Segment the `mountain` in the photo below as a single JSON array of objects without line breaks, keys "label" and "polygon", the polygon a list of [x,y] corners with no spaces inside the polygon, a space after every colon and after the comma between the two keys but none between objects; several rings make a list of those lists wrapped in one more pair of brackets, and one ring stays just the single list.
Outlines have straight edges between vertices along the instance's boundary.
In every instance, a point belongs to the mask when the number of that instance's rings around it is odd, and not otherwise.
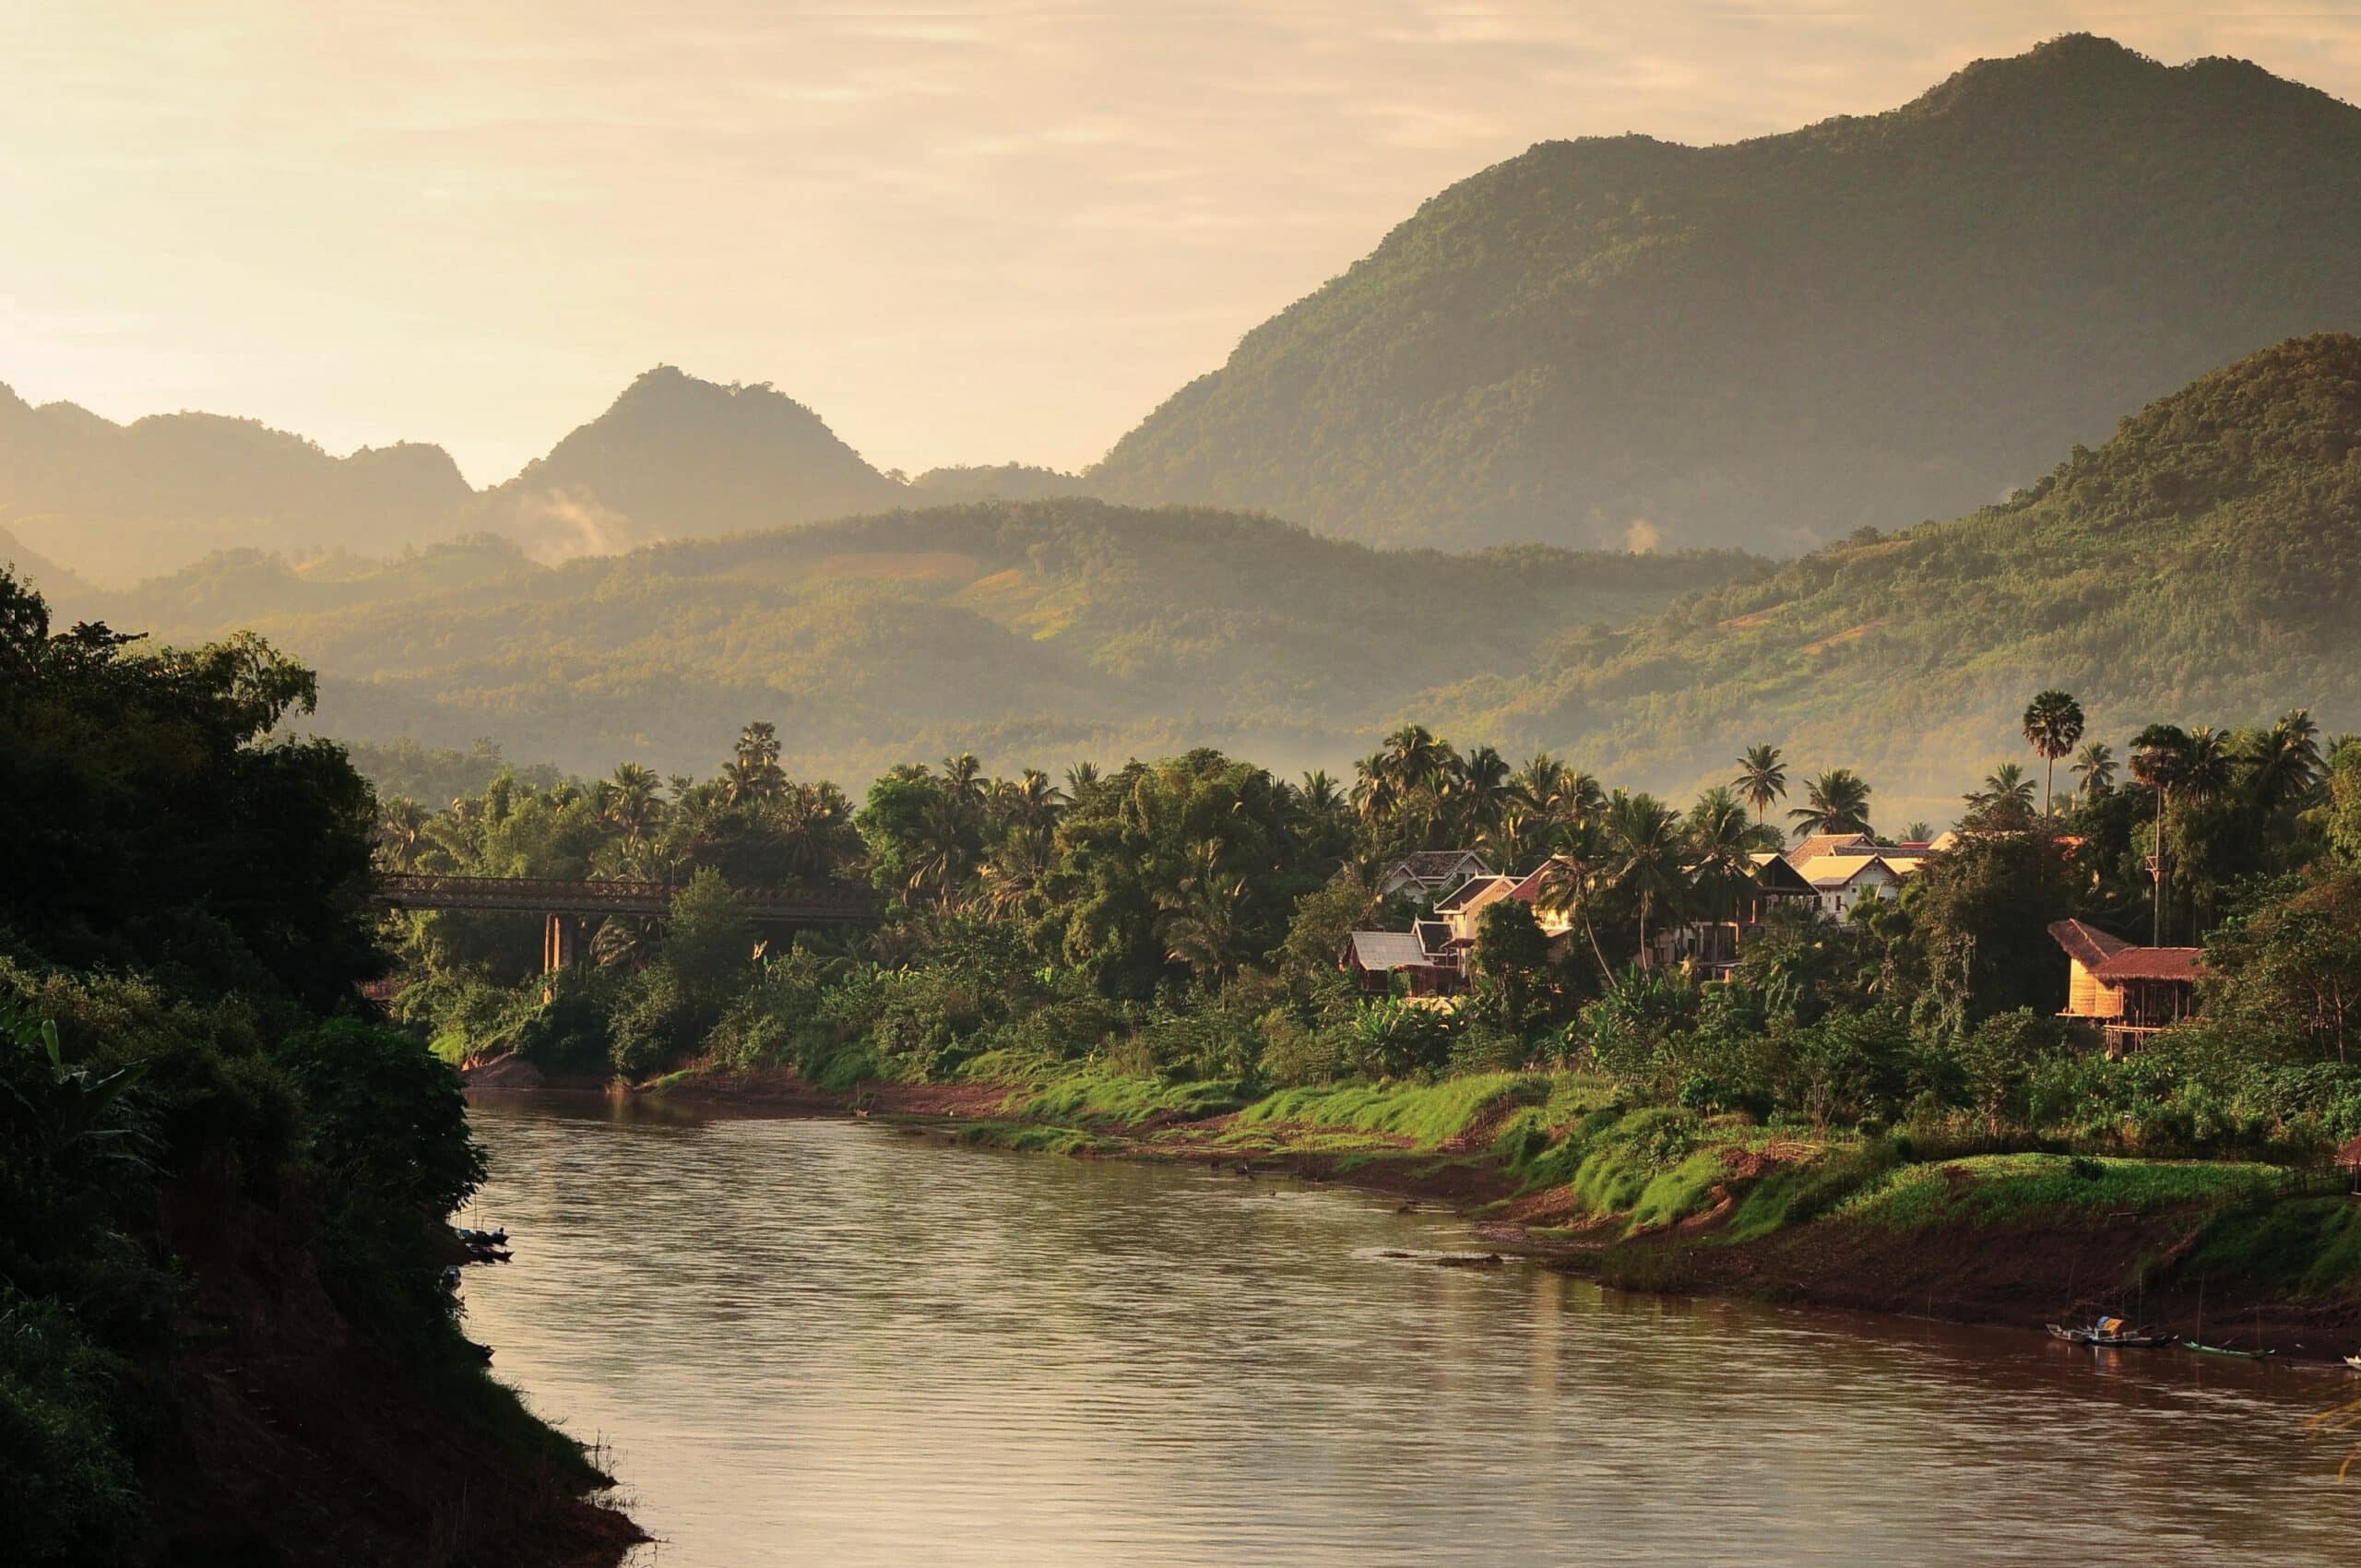
[{"label": "mountain", "polygon": [[5,528],[0,528],[0,565],[45,591],[55,591],[68,594],[91,591],[89,585],[76,575],[28,548]]},{"label": "mountain", "polygon": [[858,786],[891,764],[970,748],[1005,766],[1229,745],[1275,764],[1332,765],[1363,749],[1413,693],[1484,675],[1513,679],[1557,636],[1588,622],[1647,612],[1760,565],[1739,555],[1578,554],[1530,546],[1465,556],[1370,550],[1264,517],[1188,509],[1138,510],[1070,498],[936,508],[644,548],[625,555],[540,565],[508,539],[475,536],[379,564],[225,553],[128,593],[64,597],[59,611],[186,643],[249,625],[323,672],[320,728],[349,740],[459,748],[488,735],[507,754],[592,774],[632,757],[669,769],[709,769],[749,719],[777,723],[791,767]]},{"label": "mountain", "polygon": [[32,405],[0,385],[0,515],[26,550],[40,552],[83,575],[122,580],[231,546],[293,551],[375,544],[388,536],[422,541],[452,531],[473,493],[441,447],[406,444],[333,457],[310,441],[251,421],[202,413],[159,414],[120,425],[67,402]]},{"label": "mountain", "polygon": [[1521,674],[1480,677],[1428,695],[1422,709],[1454,738],[1562,746],[1606,777],[1680,792],[1727,777],[1738,748],[1761,741],[1784,745],[1797,777],[1839,764],[1860,768],[1879,790],[1880,825],[1955,814],[1959,790],[2002,759],[2029,760],[2018,720],[2034,693],[2056,685],[2080,695],[2092,736],[2124,751],[2129,735],[2149,720],[2237,726],[2308,706],[2325,732],[2361,724],[2361,338],[2324,334],[2272,347],[2155,403],[2015,497],[1960,519],[1879,536],[1872,529],[1756,578],[1717,587],[1622,630],[1581,632],[1562,639]]},{"label": "mountain", "polygon": [[1966,68],[1904,108],[1726,146],[1692,148],[1638,137],[1545,143],[1437,195],[1347,272],[1247,335],[1223,367],[1183,388],[1121,440],[1087,477],[1094,494],[1264,509],[1347,538],[1459,547],[1508,540],[1726,545],[1785,553],[1870,525],[1958,515],[2041,472],[2063,444],[2101,439],[2120,413],[2292,334],[2361,327],[2361,111],[2242,62],[2209,58],[2171,69],[2104,40],[2079,35]]},{"label": "mountain", "polygon": [[553,559],[586,553],[612,553],[657,540],[710,536],[880,510],[906,503],[907,490],[874,469],[832,433],[818,414],[765,384],[724,386],[661,365],[638,376],[602,415],[571,433],[514,479],[485,493],[472,514],[478,525],[518,537],[536,553]]}]

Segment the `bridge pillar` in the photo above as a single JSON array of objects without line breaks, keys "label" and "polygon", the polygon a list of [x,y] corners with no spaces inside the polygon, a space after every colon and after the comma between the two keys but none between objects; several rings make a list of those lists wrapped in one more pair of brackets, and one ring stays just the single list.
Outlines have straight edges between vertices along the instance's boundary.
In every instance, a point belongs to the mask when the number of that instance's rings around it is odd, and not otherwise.
[{"label": "bridge pillar", "polygon": [[551,974],[574,967],[580,959],[580,922],[575,916],[552,913],[545,916],[544,949],[543,957],[544,972]]}]

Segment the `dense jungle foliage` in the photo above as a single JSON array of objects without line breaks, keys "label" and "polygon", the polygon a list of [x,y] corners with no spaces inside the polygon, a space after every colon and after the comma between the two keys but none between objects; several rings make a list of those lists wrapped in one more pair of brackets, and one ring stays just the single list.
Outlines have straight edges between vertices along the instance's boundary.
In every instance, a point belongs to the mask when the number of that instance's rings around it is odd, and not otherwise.
[{"label": "dense jungle foliage", "polygon": [[452,1245],[444,1219],[484,1175],[455,1075],[404,1032],[361,1020],[356,988],[385,967],[363,902],[375,814],[371,791],[333,744],[265,738],[313,699],[312,677],[251,636],[192,651],[151,650],[99,624],[55,629],[42,599],[0,572],[0,1537],[10,1562],[97,1564],[170,1557],[191,1525],[236,1561],[282,1561],[259,1521],[209,1515],[199,1497],[290,1479],[245,1475],[194,1434],[237,1402],[193,1367],[262,1288],[221,1271],[234,1237],[259,1233],[292,1273],[318,1280],[356,1336],[448,1398],[450,1421],[536,1432],[460,1337],[443,1277]]},{"label": "dense jungle foliage", "polygon": [[2016,58],[1977,62],[1903,108],[1718,147],[1688,148],[1636,136],[1545,143],[1438,194],[1349,270],[1248,334],[1225,366],[1176,393],[1086,477],[1099,495],[1260,508],[1352,539],[1465,547],[1514,540],[1598,545],[1642,538],[1781,552],[1876,526],[1958,515],[2037,473],[2065,442],[2098,439],[2122,412],[2291,334],[2361,327],[2361,110],[2242,62],[2210,58],[2170,69],[2101,39],[2063,37]]},{"label": "dense jungle foliage", "polygon": [[[1776,747],[1755,747],[1686,811],[1538,756],[1515,768],[1488,747],[1462,753],[1413,725],[1360,765],[1350,786],[1317,774],[1292,782],[1210,749],[1112,770],[991,778],[969,754],[887,772],[857,807],[833,786],[788,779],[772,727],[753,724],[718,776],[666,782],[631,764],[594,785],[533,790],[505,778],[437,814],[393,802],[379,851],[389,868],[485,874],[659,877],[681,888],[670,922],[612,919],[594,933],[591,966],[541,977],[537,921],[455,912],[404,915],[396,939],[409,982],[397,1007],[455,1061],[516,1055],[549,1070],[647,1078],[680,1066],[786,1067],[838,1090],[883,1079],[1051,1086],[1084,1108],[1101,1082],[1132,1111],[1217,1110],[1275,1087],[1557,1066],[1594,1074],[1678,1119],[1728,1112],[1822,1127],[1906,1123],[1955,1140],[2063,1140],[2097,1148],[2314,1156],[2361,1126],[2361,743],[2323,744],[2307,714],[2237,731],[2153,726],[2122,743],[2086,740],[2079,704],[2050,691],[2023,718],[2039,765],[2069,764],[2047,812],[2035,773],[2009,762],[1962,801],[1961,838],[1929,859],[1898,900],[1863,900],[1841,921],[1787,908],[1750,936],[1730,981],[1702,984],[1691,968],[1635,965],[1651,931],[1735,917],[1782,825],[1802,833],[1873,830],[1875,789],[1849,768],[1793,777]],[[1406,851],[1466,846],[1517,872],[1542,869],[1536,900],[1494,903],[1477,929],[1471,991],[1456,1007],[1358,991],[1338,966],[1351,931],[1407,928],[1418,909],[1378,894],[1381,868]],[[2207,943],[2206,1014],[2130,1060],[2113,1061],[2059,1023],[2067,964],[2045,927],[2070,914],[2134,937]],[[732,886],[862,878],[893,899],[872,932],[756,931]],[[2143,869],[2161,830],[2166,877],[2159,893]]]},{"label": "dense jungle foliage", "polygon": [[1872,529],[1768,574],[1711,590],[1629,628],[1572,633],[1513,677],[1480,677],[1435,696],[1433,711],[1453,727],[1508,744],[1556,743],[1597,770],[1652,781],[1708,778],[1732,749],[1768,730],[1798,752],[1842,756],[1929,811],[1964,759],[2004,756],[2023,691],[2051,683],[2079,691],[2095,723],[2127,732],[2155,712],[2269,713],[2318,694],[2322,724],[2361,725],[2352,674],[2361,652],[2361,338],[2325,336],[2286,342],[2204,378],[2130,419],[2106,445],[2072,457],[2014,499],[1958,520],[1880,535]]}]

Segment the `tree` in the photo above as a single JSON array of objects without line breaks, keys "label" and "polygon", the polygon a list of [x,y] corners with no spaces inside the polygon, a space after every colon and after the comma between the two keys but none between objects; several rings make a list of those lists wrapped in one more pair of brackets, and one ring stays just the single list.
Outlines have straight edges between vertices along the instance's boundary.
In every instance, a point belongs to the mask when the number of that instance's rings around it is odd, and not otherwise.
[{"label": "tree", "polygon": [[2054,809],[2054,780],[2056,761],[2070,754],[2084,733],[2084,714],[2074,697],[2061,690],[2048,689],[2037,695],[2025,710],[2023,720],[2023,732],[2031,747],[2047,764],[2047,773],[2042,808],[2045,814]]},{"label": "tree", "polygon": [[1983,831],[2021,831],[2030,826],[2034,818],[2034,781],[2016,762],[2003,762],[1986,778],[1980,788],[1963,798],[1969,808],[1968,824]]},{"label": "tree", "polygon": [[753,953],[753,928],[742,899],[716,870],[703,867],[674,895],[662,946],[663,958],[691,996],[716,1004],[728,998],[750,970]]},{"label": "tree", "polygon": [[2083,743],[2076,754],[2070,768],[2080,780],[2080,793],[2084,803],[2106,795],[2112,789],[2117,768],[2113,749],[2104,742],[2091,741]]},{"label": "tree", "polygon": [[1732,786],[1753,809],[1756,821],[1761,824],[1768,809],[1786,795],[1787,777],[1781,750],[1765,742],[1750,746],[1737,758],[1740,771]]},{"label": "tree", "polygon": [[1549,940],[1537,922],[1532,906],[1518,898],[1500,898],[1486,906],[1478,917],[1473,956],[1477,978],[1494,1003],[1501,1026],[1521,1034],[1531,1023],[1538,979],[1549,963]]},{"label": "tree", "polygon": [[1684,848],[1679,814],[1648,793],[1630,794],[1619,790],[1610,799],[1604,825],[1610,857],[1609,885],[1636,901],[1638,911],[1639,948],[1643,964],[1646,961],[1650,921],[1656,912],[1675,905],[1686,886],[1682,865]]},{"label": "tree", "polygon": [[1613,974],[1596,934],[1592,910],[1605,886],[1610,853],[1603,823],[1594,817],[1560,825],[1551,838],[1551,858],[1543,869],[1536,886],[1536,909],[1555,914],[1561,913],[1581,925],[1598,967],[1603,986],[1613,984]]},{"label": "tree", "polygon": [[1872,788],[1850,768],[1839,767],[1821,772],[1807,788],[1807,805],[1790,810],[1788,814],[1799,837],[1817,835],[1868,835],[1872,832],[1868,811]]},{"label": "tree", "polygon": [[2190,736],[2177,727],[2163,722],[2145,726],[2131,741],[2129,765],[2133,778],[2154,791],[2154,842],[2148,864],[2153,885],[2152,945],[2163,944],[2163,904],[2166,873],[2165,816],[2174,790],[2189,777]]},{"label": "tree", "polygon": [[2284,879],[2213,932],[2207,941],[2204,988],[2207,1018],[2241,1037],[2265,1040],[2292,1035],[2322,1055],[2345,1063],[2361,1020],[2361,873],[2339,868],[2305,880]]},{"label": "tree", "polygon": [[1779,848],[1776,830],[1749,820],[1738,796],[1727,787],[1715,786],[1702,793],[1688,815],[1685,830],[1696,888],[1715,919],[1736,918],[1738,901],[1754,885],[1753,854]]}]

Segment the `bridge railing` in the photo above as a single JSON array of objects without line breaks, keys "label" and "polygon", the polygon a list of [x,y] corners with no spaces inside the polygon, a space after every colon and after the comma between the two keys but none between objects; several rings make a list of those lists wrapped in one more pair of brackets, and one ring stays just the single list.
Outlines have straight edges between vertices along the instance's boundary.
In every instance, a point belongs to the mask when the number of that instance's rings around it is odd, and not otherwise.
[{"label": "bridge railing", "polygon": [[[377,877],[372,902],[395,909],[496,911],[547,914],[660,916],[669,913],[679,885],[655,880],[512,878],[428,873],[393,873]],[[824,922],[858,922],[877,919],[881,906],[877,894],[869,888],[844,883],[815,886],[737,889],[750,915],[759,919]]]}]

